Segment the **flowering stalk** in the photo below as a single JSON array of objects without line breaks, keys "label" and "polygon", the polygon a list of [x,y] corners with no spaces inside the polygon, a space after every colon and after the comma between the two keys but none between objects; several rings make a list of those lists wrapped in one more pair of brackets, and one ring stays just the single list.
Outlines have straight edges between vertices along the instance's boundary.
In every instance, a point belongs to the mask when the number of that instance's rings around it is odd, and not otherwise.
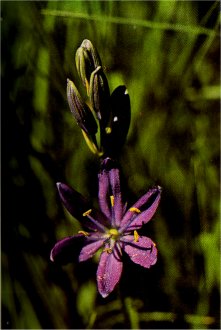
[{"label": "flowering stalk", "polygon": [[113,159],[118,155],[125,142],[130,123],[130,99],[125,86],[119,86],[110,94],[108,82],[103,69],[100,57],[96,49],[90,41],[85,39],[77,50],[76,55],[76,67],[81,80],[86,89],[89,100],[85,102],[73,82],[68,78],[67,83],[67,96],[70,109],[85,138],[90,150],[102,158],[101,167],[98,177],[98,195],[99,209],[95,209],[92,204],[79,193],[65,183],[57,183],[58,191],[62,202],[71,215],[81,221],[82,229],[75,235],[66,237],[57,242],[51,251],[50,257],[51,261],[65,263],[70,262],[76,259],[80,262],[86,261],[100,250],[100,258],[97,271],[97,285],[99,293],[105,298],[115,289],[120,280],[123,267],[123,254],[126,253],[134,263],[146,268],[153,266],[157,260],[157,251],[156,244],[149,238],[138,233],[139,229],[153,218],[159,204],[161,196],[161,187],[157,186],[150,189],[133,205],[129,207],[123,202],[119,166]]}]

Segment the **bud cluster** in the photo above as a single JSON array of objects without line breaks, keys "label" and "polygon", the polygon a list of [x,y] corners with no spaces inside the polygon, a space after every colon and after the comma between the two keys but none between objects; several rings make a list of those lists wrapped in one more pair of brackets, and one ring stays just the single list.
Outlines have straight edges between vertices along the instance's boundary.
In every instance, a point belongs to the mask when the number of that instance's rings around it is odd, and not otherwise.
[{"label": "bud cluster", "polygon": [[126,139],[130,123],[130,100],[125,86],[119,86],[110,94],[108,82],[102,66],[100,57],[96,49],[90,41],[85,39],[77,50],[75,58],[77,71],[86,91],[88,97],[87,104],[82,98],[74,83],[69,79],[67,79],[67,96],[70,109],[73,115],[81,129],[84,137],[91,151],[101,157],[115,157],[120,151]]}]

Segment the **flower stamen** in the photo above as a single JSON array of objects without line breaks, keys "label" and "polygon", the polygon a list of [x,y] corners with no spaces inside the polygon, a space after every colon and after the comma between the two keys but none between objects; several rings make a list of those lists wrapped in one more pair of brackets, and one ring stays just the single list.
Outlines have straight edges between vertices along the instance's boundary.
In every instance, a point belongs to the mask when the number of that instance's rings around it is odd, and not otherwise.
[{"label": "flower stamen", "polygon": [[101,229],[104,233],[105,229],[105,227],[91,216],[92,210],[93,209],[90,209],[86,211],[82,214],[84,216],[82,217],[87,217],[90,221],[94,223],[96,227]]},{"label": "flower stamen", "polygon": [[114,196],[112,195],[110,196],[111,206],[114,207]]},{"label": "flower stamen", "polygon": [[137,231],[135,229],[134,232],[134,242],[138,242],[139,240],[139,235]]},{"label": "flower stamen", "polygon": [[110,134],[112,130],[111,127],[107,127],[105,128],[106,134]]},{"label": "flower stamen", "polygon": [[110,248],[105,248],[104,247],[103,252],[108,252],[106,253],[111,254],[112,253],[112,249]]},{"label": "flower stamen", "polygon": [[141,213],[141,212],[138,208],[134,207],[131,207],[129,210],[130,212]]},{"label": "flower stamen", "polygon": [[87,232],[85,231],[80,231],[82,230],[78,231],[78,234],[82,234],[86,237],[91,235]]},{"label": "flower stamen", "polygon": [[88,209],[90,210],[85,211],[83,214],[84,217],[89,215],[92,211],[92,209]]}]

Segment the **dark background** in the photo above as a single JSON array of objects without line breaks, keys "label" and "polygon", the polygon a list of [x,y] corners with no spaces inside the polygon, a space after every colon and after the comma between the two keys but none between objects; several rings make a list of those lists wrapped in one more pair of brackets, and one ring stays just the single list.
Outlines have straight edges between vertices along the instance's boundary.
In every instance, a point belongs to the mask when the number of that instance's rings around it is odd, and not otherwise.
[{"label": "dark background", "polygon": [[[30,329],[61,328],[173,328],[205,329],[219,328],[220,246],[219,205],[220,104],[219,7],[218,2],[210,1],[48,1],[41,2],[3,1],[1,10],[2,116],[2,328]],[[67,182],[97,204],[97,172],[100,161],[88,150],[79,128],[71,116],[66,99],[66,80],[68,76],[81,89],[74,62],[75,52],[84,38],[90,39],[99,51],[111,91],[121,83],[127,86],[131,98],[132,120],[127,142],[119,158],[121,164],[127,198],[129,206],[153,185],[158,184],[163,187],[162,200],[154,219],[142,230],[158,244],[159,256],[157,264],[149,270],[134,264],[126,259],[120,286],[105,300],[96,293],[96,260],[61,267],[49,262],[50,250],[58,239],[77,233],[81,225],[64,210],[58,197],[55,185],[57,181]]]}]

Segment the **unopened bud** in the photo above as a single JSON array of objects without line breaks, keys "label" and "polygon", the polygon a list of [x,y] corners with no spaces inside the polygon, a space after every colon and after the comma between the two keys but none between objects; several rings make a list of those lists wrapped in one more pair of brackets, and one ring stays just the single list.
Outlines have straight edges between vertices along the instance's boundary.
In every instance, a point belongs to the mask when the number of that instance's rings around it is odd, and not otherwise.
[{"label": "unopened bud", "polygon": [[83,100],[81,96],[73,82],[71,80],[67,79],[67,96],[70,109],[72,113],[78,124],[87,134],[92,135],[96,134],[97,130],[97,124],[93,115],[90,109],[87,105]]},{"label": "unopened bud", "polygon": [[108,82],[106,77],[101,66],[100,66],[95,69],[91,75],[90,82],[89,96],[91,101],[92,107],[97,116],[97,118],[101,121],[101,125],[106,125],[109,119],[110,115],[110,94]]},{"label": "unopened bud", "polygon": [[117,155],[115,154],[119,153],[126,139],[127,134],[129,129],[131,113],[130,108],[130,100],[129,95],[125,86],[118,86],[113,92],[110,97],[111,115],[111,119],[109,124],[108,131],[106,128],[106,134],[102,134],[102,143],[105,154],[107,154],[110,156]]},{"label": "unopened bud", "polygon": [[76,61],[76,65],[78,73],[81,78],[83,83],[87,90],[88,93],[89,91],[89,86],[90,76],[91,74],[97,67],[102,65],[101,62],[99,55],[96,49],[93,45],[90,40],[86,39],[84,39],[80,47],[77,49],[75,59]]}]

